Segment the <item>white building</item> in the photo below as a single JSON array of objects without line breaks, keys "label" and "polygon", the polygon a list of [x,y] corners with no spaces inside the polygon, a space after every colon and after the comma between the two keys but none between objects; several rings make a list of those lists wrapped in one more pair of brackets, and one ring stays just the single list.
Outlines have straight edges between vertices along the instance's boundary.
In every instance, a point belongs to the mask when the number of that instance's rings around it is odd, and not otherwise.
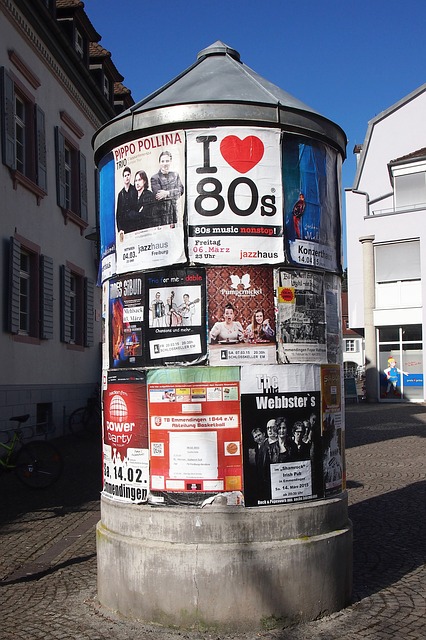
[{"label": "white building", "polygon": [[347,244],[349,307],[349,324],[352,329],[365,333],[365,348],[367,399],[371,401],[425,401],[423,350],[423,337],[426,327],[426,308],[423,303],[426,279],[426,260],[421,259],[426,240],[426,83],[370,121],[363,145],[354,149],[359,158],[353,187],[346,190]]},{"label": "white building", "polygon": [[60,434],[65,416],[77,406],[85,403],[100,379],[101,357],[100,345],[101,335],[100,295],[95,286],[97,275],[96,243],[86,237],[96,238],[97,217],[96,178],[91,140],[95,131],[133,101],[111,59],[111,54],[98,44],[100,37],[84,12],[84,3],[79,0],[0,0],[1,155],[0,172],[2,295],[0,301],[1,318],[0,345],[2,364],[0,372],[0,429],[7,429],[11,415],[30,413],[32,423],[49,423]]},{"label": "white building", "polygon": [[360,378],[363,373],[364,365],[364,337],[351,329],[349,321],[348,310],[348,296],[347,292],[342,292],[341,296],[342,304],[342,327],[343,349],[342,348],[343,358],[344,374],[345,378]]}]

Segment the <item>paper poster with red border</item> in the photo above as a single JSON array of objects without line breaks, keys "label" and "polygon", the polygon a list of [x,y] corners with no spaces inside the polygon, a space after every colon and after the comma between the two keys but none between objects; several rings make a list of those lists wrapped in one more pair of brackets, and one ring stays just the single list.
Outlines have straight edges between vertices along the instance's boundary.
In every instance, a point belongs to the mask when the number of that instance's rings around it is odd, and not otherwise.
[{"label": "paper poster with red border", "polygon": [[345,456],[344,427],[344,416],[342,398],[342,366],[335,364],[321,366],[322,414],[321,419],[323,446],[323,470],[326,496],[338,493],[345,489],[346,483]]},{"label": "paper poster with red border", "polygon": [[108,371],[106,385],[103,392],[104,419],[103,430],[103,493],[113,500],[135,503],[146,502],[148,493],[149,472],[148,427],[146,392],[146,380],[144,372],[135,370]]},{"label": "paper poster with red border", "polygon": [[151,494],[161,501],[167,501],[167,493],[195,494],[208,493],[233,492],[242,491],[242,462],[239,371],[237,367],[209,368],[191,367],[162,370],[150,370],[147,375],[151,470],[150,475]]},{"label": "paper poster with red border", "polygon": [[248,265],[280,263],[284,261],[283,228],[283,206],[281,164],[281,132],[277,129],[250,127],[218,127],[187,132],[187,175],[188,243],[189,259],[195,263],[211,264]]},{"label": "paper poster with red border", "polygon": [[126,142],[113,149],[115,168],[115,224],[116,246],[116,273],[123,273],[185,262],[186,258],[184,249],[185,171],[185,137],[183,131],[171,131],[156,134]]}]

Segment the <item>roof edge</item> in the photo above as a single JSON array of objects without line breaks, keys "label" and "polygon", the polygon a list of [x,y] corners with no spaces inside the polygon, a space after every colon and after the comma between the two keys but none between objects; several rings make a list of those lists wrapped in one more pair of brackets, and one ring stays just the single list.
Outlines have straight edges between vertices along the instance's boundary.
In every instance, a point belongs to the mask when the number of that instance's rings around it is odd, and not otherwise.
[{"label": "roof edge", "polygon": [[354,179],[352,190],[357,190],[358,188],[364,166],[372,135],[375,125],[419,96],[426,91],[426,83],[425,83],[419,87],[368,121],[367,129],[361,152]]}]

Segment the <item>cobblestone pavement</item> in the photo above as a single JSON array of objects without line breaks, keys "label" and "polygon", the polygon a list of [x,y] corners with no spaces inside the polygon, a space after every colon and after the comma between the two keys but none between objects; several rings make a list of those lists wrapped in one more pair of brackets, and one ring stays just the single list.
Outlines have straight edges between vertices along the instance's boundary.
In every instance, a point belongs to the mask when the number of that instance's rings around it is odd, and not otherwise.
[{"label": "cobblestone pavement", "polygon": [[[425,569],[426,507],[425,497],[426,405],[350,405],[346,413],[346,451],[350,514],[354,527],[354,566],[353,603],[345,610],[311,623],[285,629],[277,629],[240,636],[228,636],[229,640],[253,640],[260,637],[269,640],[382,640],[420,640],[426,638],[426,573]],[[66,437],[56,440],[65,457],[65,472],[58,484],[48,491],[34,492],[20,486],[12,473],[0,478],[1,505],[0,512],[0,603],[2,640],[51,640],[55,639],[86,640],[217,640],[220,636],[209,633],[178,631],[123,620],[99,607],[96,598],[95,524],[99,518],[100,448],[98,443]]]}]

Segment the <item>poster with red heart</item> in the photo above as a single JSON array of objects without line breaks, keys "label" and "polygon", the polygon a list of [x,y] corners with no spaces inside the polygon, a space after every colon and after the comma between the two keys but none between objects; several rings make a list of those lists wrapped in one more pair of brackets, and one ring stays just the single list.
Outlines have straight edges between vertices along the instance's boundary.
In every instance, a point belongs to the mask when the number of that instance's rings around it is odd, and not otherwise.
[{"label": "poster with red heart", "polygon": [[187,132],[187,197],[188,219],[188,245],[189,259],[196,263],[215,265],[246,265],[275,264],[284,262],[283,235],[283,216],[280,135],[280,130],[251,127],[219,127]]}]

